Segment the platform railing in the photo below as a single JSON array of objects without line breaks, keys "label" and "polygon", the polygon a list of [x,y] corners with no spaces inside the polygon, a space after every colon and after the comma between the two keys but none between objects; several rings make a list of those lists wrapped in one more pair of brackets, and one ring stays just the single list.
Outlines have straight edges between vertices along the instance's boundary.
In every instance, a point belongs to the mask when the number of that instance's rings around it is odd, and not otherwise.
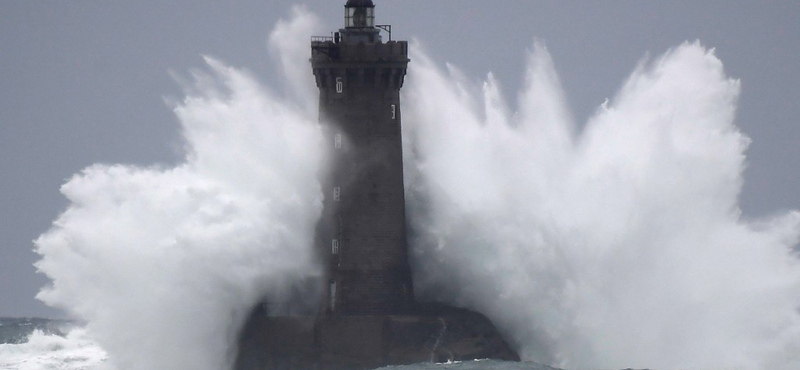
[{"label": "platform railing", "polygon": [[331,36],[312,36],[311,39],[312,42],[333,42],[334,40],[335,39]]}]

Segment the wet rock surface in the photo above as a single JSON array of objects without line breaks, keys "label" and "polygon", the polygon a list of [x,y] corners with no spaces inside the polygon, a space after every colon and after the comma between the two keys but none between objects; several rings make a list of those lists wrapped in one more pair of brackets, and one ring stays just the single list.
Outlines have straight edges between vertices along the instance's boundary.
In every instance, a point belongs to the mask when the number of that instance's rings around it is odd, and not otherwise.
[{"label": "wet rock surface", "polygon": [[270,317],[257,313],[252,315],[242,331],[239,350],[235,370],[298,369],[354,370],[377,368],[390,365],[400,365],[430,362],[467,361],[478,359],[489,359],[509,361],[519,361],[519,357],[485,316],[472,311],[437,305],[423,305],[411,315],[335,316],[294,316]]}]

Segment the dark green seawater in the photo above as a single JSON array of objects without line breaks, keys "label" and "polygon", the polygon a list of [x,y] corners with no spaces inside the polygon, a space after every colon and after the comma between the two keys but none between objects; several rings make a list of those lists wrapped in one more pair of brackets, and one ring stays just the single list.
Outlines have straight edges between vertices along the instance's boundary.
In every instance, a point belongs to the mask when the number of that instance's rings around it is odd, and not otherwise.
[{"label": "dark green seawater", "polygon": [[63,336],[67,328],[73,324],[69,321],[65,320],[58,320],[38,318],[0,318],[0,344],[18,344],[26,342],[30,334],[35,330],[39,330],[46,334],[50,334]]}]

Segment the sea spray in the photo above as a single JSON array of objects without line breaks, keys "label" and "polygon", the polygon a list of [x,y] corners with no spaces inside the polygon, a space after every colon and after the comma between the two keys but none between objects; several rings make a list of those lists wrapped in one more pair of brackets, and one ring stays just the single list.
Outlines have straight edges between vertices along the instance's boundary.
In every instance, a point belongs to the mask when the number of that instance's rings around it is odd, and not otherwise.
[{"label": "sea spray", "polygon": [[62,335],[51,333],[38,329],[29,334],[26,341],[22,343],[0,343],[0,368],[6,370],[70,370],[74,369],[91,370],[115,370],[106,362],[107,356],[105,351],[87,337],[86,329],[81,328],[71,328],[66,335]]},{"label": "sea spray", "polygon": [[733,124],[740,83],[725,76],[721,61],[700,43],[685,43],[652,62],[642,62],[612,101],[600,106],[579,134],[575,134],[548,51],[538,43],[531,54],[525,83],[515,114],[510,114],[491,75],[480,92],[451,67],[444,72],[415,46],[406,99],[407,175],[414,252],[415,288],[421,297],[462,305],[486,313],[512,340],[525,358],[573,368],[703,368],[794,369],[800,367],[799,343],[800,263],[791,253],[800,232],[800,212],[781,214],[765,220],[746,221],[737,207],[748,140]]},{"label": "sea spray", "polygon": [[[186,99],[173,105],[185,140],[185,161],[174,166],[93,165],[73,177],[60,189],[71,203],[49,231],[36,240],[36,250],[43,258],[35,265],[52,280],[52,285],[42,290],[38,298],[87,322],[88,333],[107,351],[112,362],[122,370],[170,369],[217,370],[228,368],[234,359],[238,332],[250,309],[264,297],[280,303],[294,284],[315,276],[319,270],[311,251],[315,224],[321,211],[322,198],[317,177],[322,162],[321,135],[315,112],[304,109],[305,101],[289,101],[257,84],[250,75],[206,56],[207,71],[192,71],[192,77],[185,83]],[[311,33],[309,15],[297,13],[292,21],[281,23],[275,32]],[[283,53],[287,45],[276,45]]]}]

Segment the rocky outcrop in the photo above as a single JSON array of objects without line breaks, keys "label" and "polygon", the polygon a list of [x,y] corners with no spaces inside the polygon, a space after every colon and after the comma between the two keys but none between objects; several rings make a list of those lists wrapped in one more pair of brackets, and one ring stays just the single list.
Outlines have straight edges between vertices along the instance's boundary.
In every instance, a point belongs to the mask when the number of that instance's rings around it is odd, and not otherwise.
[{"label": "rocky outcrop", "polygon": [[382,366],[432,362],[460,361],[478,359],[491,359],[511,361],[519,361],[519,357],[508,345],[486,317],[473,311],[437,305],[423,306],[412,315],[336,316],[297,316],[269,317],[259,313],[253,313],[242,332],[235,370],[289,370],[302,369],[349,370],[374,369]]}]

